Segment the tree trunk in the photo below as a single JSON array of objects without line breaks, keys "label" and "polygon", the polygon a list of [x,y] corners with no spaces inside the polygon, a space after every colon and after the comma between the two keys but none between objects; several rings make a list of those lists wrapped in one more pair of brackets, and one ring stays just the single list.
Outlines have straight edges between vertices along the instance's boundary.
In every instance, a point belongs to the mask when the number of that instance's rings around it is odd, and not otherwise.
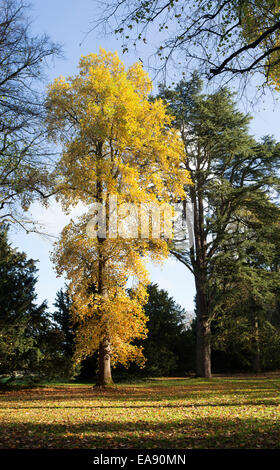
[{"label": "tree trunk", "polygon": [[260,361],[260,353],[259,334],[259,325],[258,318],[256,315],[255,320],[255,325],[254,323],[255,331],[255,349],[254,353],[253,366],[254,372],[258,374],[259,373],[261,372]]},{"label": "tree trunk", "polygon": [[196,370],[197,376],[207,378],[211,378],[211,331],[210,324],[207,301],[202,281],[196,278],[196,293],[197,315],[196,338]]},{"label": "tree trunk", "polygon": [[110,344],[108,340],[104,340],[104,341],[100,343],[99,350],[99,363],[98,367],[97,386],[107,386],[113,384],[111,373],[110,349]]},{"label": "tree trunk", "polygon": [[[99,348],[98,370],[97,381],[97,386],[107,386],[113,383],[111,373],[111,351],[110,338],[105,325],[103,335],[100,341]],[[104,299],[108,299],[108,291],[106,283],[106,263],[104,255],[104,245],[106,241],[106,236],[108,235],[109,219],[109,211],[108,200],[107,197],[105,202],[106,206],[106,233],[105,238],[97,235],[98,245],[98,294]],[[102,196],[102,178],[100,178],[102,162],[102,142],[100,142],[98,152],[99,157],[97,168],[97,202],[103,203]],[[100,317],[102,317],[102,305],[100,311]]]},{"label": "tree trunk", "polygon": [[203,190],[202,189],[204,184],[201,180],[201,175],[198,175],[195,182],[195,188],[191,188],[191,200],[193,204],[194,241],[195,241],[194,247],[190,252],[193,269],[195,275],[196,295],[197,326],[196,331],[196,371],[198,377],[211,378],[211,335],[209,315],[209,306],[207,296],[207,248],[204,221]]},{"label": "tree trunk", "polygon": [[[101,338],[99,346],[99,358],[98,369],[97,386],[104,386],[109,385],[113,383],[111,373],[111,352],[110,337],[105,324],[103,335],[104,333],[103,339]],[[107,287],[104,281],[105,263],[102,252],[102,240],[99,243],[99,272],[98,293],[104,298],[102,299],[107,299],[108,295]],[[102,305],[101,307],[100,315],[102,316]]]},{"label": "tree trunk", "polygon": [[211,378],[211,346],[210,342],[211,334],[209,321],[204,320],[197,315],[197,321],[196,344],[196,370],[197,376],[207,378]]}]

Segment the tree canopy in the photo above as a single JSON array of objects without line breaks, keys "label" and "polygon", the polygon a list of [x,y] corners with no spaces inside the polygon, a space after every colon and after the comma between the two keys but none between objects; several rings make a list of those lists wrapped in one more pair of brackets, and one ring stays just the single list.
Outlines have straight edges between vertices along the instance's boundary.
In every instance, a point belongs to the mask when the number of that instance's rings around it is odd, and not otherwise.
[{"label": "tree canopy", "polygon": [[[280,4],[278,0],[272,1],[240,0],[220,0],[216,1],[202,0],[189,1],[175,0],[167,1],[161,0],[145,1],[139,0],[133,1],[119,0],[106,2],[106,9],[103,4],[99,20],[94,23],[95,27],[103,26],[123,38],[123,51],[127,51],[130,47],[138,42],[152,43],[157,60],[156,69],[166,70],[166,66],[170,62],[182,65],[185,72],[190,72],[197,68],[209,78],[226,75],[228,79],[237,76],[246,76],[247,80],[251,74],[261,73],[264,82],[279,88],[279,62]],[[158,43],[155,39],[154,31],[157,31]]]},{"label": "tree canopy", "polygon": [[[182,243],[182,233],[179,231],[179,242],[174,238],[171,253],[194,274],[196,287],[197,335],[197,371],[199,375],[210,376],[210,365],[211,323],[218,311],[227,312],[224,302],[230,285],[221,291],[221,305],[216,295],[219,281],[220,269],[226,277],[233,273],[241,273],[253,282],[257,277],[262,278],[260,271],[266,278],[269,274],[262,271],[263,265],[254,266],[253,261],[259,252],[258,264],[269,248],[264,228],[277,221],[279,214],[277,199],[279,187],[279,144],[269,137],[264,138],[261,142],[256,142],[248,133],[249,117],[241,113],[236,107],[233,94],[225,88],[209,95],[202,95],[202,84],[195,73],[189,82],[181,81],[173,90],[164,86],[160,87],[160,96],[169,104],[170,112],[174,117],[173,124],[180,132],[185,147],[186,161],[185,167],[190,173],[194,185],[186,185],[186,201],[182,200],[182,212],[185,225],[189,221],[193,232],[194,244]],[[192,202],[190,214],[184,209],[188,198]],[[265,294],[270,296],[269,288]],[[275,246],[270,255],[275,252]]]},{"label": "tree canopy", "polygon": [[[66,273],[68,279],[75,313],[74,318],[78,325],[76,356],[80,360],[99,348],[100,365],[102,360],[127,363],[129,359],[142,360],[142,350],[132,344],[132,339],[146,335],[146,318],[142,307],[146,300],[145,285],[148,281],[142,258],[148,253],[155,259],[162,259],[168,255],[168,243],[162,236],[150,238],[148,220],[148,234],[142,240],[135,222],[140,203],[159,203],[159,209],[162,204],[183,193],[183,185],[189,181],[189,173],[181,168],[182,144],[161,99],[150,101],[147,96],[151,90],[151,81],[139,62],[126,69],[117,55],[101,49],[99,53],[80,58],[79,75],[66,79],[59,77],[49,88],[47,105],[49,134],[53,139],[61,141],[64,147],[58,166],[58,172],[61,178],[59,190],[65,209],[81,200],[87,207],[97,201],[103,208],[105,219],[105,231],[91,237],[86,230],[90,217],[87,213],[77,224],[71,223],[64,229],[53,258],[59,274]],[[115,197],[114,217],[119,216],[118,225],[127,216],[123,210],[134,212],[134,218],[121,234],[117,228],[114,234],[110,234],[109,220],[112,215],[109,199]],[[126,289],[129,276],[136,281],[132,296],[127,295]],[[104,383],[104,375],[100,381]],[[110,374],[108,367],[108,381]]]},{"label": "tree canopy", "polygon": [[0,7],[0,151],[0,223],[14,223],[28,230],[32,230],[36,225],[23,213],[34,199],[46,201],[48,196],[53,192],[52,183],[49,173],[53,171],[52,152],[47,146],[45,138],[46,132],[43,122],[44,118],[44,93],[42,89],[43,78],[47,59],[59,55],[60,47],[52,42],[46,35],[40,36],[32,35],[27,5],[20,0],[2,0]]}]

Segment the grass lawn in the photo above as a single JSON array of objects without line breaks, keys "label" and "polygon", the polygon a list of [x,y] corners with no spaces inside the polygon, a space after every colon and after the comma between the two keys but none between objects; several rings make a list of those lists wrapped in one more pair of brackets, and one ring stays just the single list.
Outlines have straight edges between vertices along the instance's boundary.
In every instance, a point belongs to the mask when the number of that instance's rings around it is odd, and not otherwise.
[{"label": "grass lawn", "polygon": [[178,448],[280,448],[280,377],[230,377],[228,378],[214,378],[210,381],[199,379],[155,379],[140,383],[119,385],[108,390],[94,390],[90,385],[78,384],[58,384],[29,389],[0,392],[0,448],[148,448],[170,449]]}]

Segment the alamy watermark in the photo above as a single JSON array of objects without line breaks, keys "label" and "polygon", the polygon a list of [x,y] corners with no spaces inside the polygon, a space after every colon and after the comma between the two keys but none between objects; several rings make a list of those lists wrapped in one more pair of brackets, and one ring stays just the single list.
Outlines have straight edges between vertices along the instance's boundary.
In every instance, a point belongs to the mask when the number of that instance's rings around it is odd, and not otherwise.
[{"label": "alamy watermark", "polygon": [[86,227],[87,236],[91,238],[101,237],[99,238],[150,239],[163,238],[172,240],[183,248],[190,248],[193,244],[193,205],[189,202],[184,201],[173,205],[166,203],[142,203],[138,204],[128,203],[118,203],[117,195],[109,195],[106,202],[97,202],[92,205],[90,212],[91,217]]}]

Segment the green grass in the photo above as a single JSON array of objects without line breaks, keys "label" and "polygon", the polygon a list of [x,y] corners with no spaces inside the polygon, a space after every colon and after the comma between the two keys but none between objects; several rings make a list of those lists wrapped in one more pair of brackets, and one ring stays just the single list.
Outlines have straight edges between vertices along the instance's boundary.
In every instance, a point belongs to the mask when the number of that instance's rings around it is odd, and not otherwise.
[{"label": "green grass", "polygon": [[105,390],[93,389],[90,385],[80,384],[52,384],[30,389],[13,390],[0,393],[0,448],[165,448],[280,448],[280,377],[259,378],[233,378],[215,378],[210,381],[199,379],[158,379],[132,384],[124,384]]}]

